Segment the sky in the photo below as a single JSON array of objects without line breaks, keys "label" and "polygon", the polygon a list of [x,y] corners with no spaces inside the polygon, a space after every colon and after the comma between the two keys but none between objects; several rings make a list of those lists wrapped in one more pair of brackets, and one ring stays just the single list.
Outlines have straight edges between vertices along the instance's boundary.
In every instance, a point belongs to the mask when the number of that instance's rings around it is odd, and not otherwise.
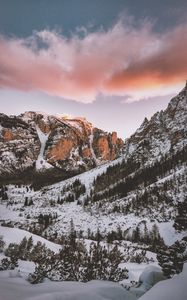
[{"label": "sky", "polygon": [[0,112],[8,114],[19,114],[28,110],[41,111],[51,114],[59,113],[85,117],[96,126],[107,131],[117,131],[119,136],[123,138],[129,137],[143,121],[144,117],[150,118],[157,111],[166,108],[170,99],[182,89],[187,78],[187,0],[179,0],[85,0],[0,0]]}]

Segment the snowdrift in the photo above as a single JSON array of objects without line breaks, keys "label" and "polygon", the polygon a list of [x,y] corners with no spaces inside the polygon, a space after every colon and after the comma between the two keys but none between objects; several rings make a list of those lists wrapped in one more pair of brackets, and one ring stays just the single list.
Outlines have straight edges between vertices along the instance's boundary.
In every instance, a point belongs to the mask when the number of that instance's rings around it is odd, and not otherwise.
[{"label": "snowdrift", "polygon": [[[104,281],[92,281],[87,283],[71,282],[52,282],[48,280],[41,284],[36,285],[32,285],[22,278],[19,278],[20,274],[15,271],[2,271],[0,274],[0,300],[135,300],[141,295],[132,291],[128,291],[118,284]],[[161,274],[157,268],[147,268],[140,277],[140,282],[142,282],[142,286],[146,287],[144,291],[145,293],[139,300],[187,300],[187,264],[186,262],[182,273],[173,277],[172,279],[165,280],[158,283],[148,291],[145,290],[156,282],[161,279]]]},{"label": "snowdrift", "polygon": [[187,298],[187,263],[184,264],[183,272],[178,275],[176,275],[171,279],[166,280],[162,281],[157,284],[141,297],[139,300],[186,300]]},{"label": "snowdrift", "polygon": [[131,288],[130,291],[138,298],[144,294],[149,290],[157,283],[166,279],[164,276],[161,268],[156,266],[147,266],[141,274],[139,278],[139,280],[137,286]]},{"label": "snowdrift", "polygon": [[32,285],[27,282],[23,279],[17,277],[13,278],[13,273],[11,272],[5,271],[0,273],[0,300],[110,300],[134,300],[137,298],[116,283],[101,281],[92,281],[88,283],[68,282],[53,282],[47,281],[44,283],[36,285]]}]

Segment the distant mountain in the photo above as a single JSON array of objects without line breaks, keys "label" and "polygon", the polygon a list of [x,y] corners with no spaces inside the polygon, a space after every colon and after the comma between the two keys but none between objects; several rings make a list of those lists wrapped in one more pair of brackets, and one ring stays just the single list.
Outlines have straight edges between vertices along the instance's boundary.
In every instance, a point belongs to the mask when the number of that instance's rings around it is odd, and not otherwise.
[{"label": "distant mountain", "polygon": [[116,133],[107,133],[95,127],[84,118],[70,118],[58,115],[56,116],[33,112],[27,112],[18,116],[7,116],[0,113],[0,177],[3,182],[26,182],[28,183],[37,182],[42,185],[44,184],[61,180],[83,172],[103,163],[115,159],[120,155],[123,145],[123,141],[117,137]]}]

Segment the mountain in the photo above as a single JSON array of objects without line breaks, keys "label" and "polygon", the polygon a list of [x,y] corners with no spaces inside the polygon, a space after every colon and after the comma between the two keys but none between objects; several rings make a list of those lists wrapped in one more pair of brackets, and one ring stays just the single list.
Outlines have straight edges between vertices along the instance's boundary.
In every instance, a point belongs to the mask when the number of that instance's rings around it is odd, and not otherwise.
[{"label": "mountain", "polygon": [[141,219],[135,226],[136,231],[142,228],[145,234],[148,224],[152,221],[157,223],[162,236],[165,235],[165,239],[169,241],[169,227],[173,237],[178,234],[171,228],[173,227],[179,231],[187,231],[187,219],[186,215],[187,209],[187,83],[185,87],[178,95],[172,99],[165,111],[158,112],[148,121],[146,118],[140,127],[125,143],[123,161],[111,166],[102,174],[95,178],[92,188],[91,194],[86,200],[86,204],[91,205],[92,209],[97,206],[106,213],[117,213],[124,216],[132,215]]},{"label": "mountain", "polygon": [[[23,299],[31,294],[42,299],[46,298],[46,290],[45,283],[34,285],[47,279],[46,283],[52,292],[48,297],[52,299],[62,295],[61,288],[55,293],[57,285],[67,289],[67,293],[63,293],[64,299],[74,297],[72,290],[77,284],[73,283],[68,287],[64,281],[81,281],[89,283],[78,283],[78,297],[87,299],[90,294],[90,286],[93,286],[93,300],[96,292],[106,299],[120,297],[130,299],[157,297],[159,290],[162,298],[171,287],[173,281],[180,292],[180,300],[184,297],[185,273],[187,254],[187,90],[187,85],[178,95],[172,99],[165,111],[158,112],[149,120],[145,119],[139,129],[123,144],[114,133],[110,135],[94,127],[84,119],[75,119],[59,116],[50,116],[33,112],[27,112],[17,117],[0,115],[1,125],[1,149],[0,170],[1,174],[0,195],[0,265],[3,295],[13,299],[21,294],[15,293],[18,283],[27,287],[23,291]],[[122,287],[106,282],[102,280],[119,281]],[[65,180],[58,182],[62,173],[64,177],[73,176]],[[53,180],[57,183],[47,185]],[[31,285],[22,278],[30,281]],[[163,280],[175,276],[173,279]],[[161,284],[155,284],[161,280]]]},{"label": "mountain", "polygon": [[33,112],[27,112],[18,116],[8,116],[0,114],[0,180],[5,183],[10,182],[31,183],[43,185],[58,181],[72,176],[76,174],[81,173],[105,162],[115,159],[120,155],[123,145],[123,141],[116,136],[118,135],[114,132],[110,134],[92,126],[85,118],[71,118],[59,115],[56,116]]},{"label": "mountain", "polygon": [[[2,185],[0,190],[1,200],[0,219],[2,224],[21,228],[56,241],[63,235],[68,233],[72,224],[79,235],[90,239],[98,238],[98,229],[101,239],[116,240],[122,239],[154,246],[163,242],[169,245],[187,235],[187,125],[187,85],[177,96],[172,99],[165,111],[158,112],[149,120],[145,119],[140,128],[124,143],[123,154],[114,161],[107,162],[108,159],[114,159],[121,152],[122,142],[113,134],[107,134],[93,127],[83,119],[69,119],[62,117],[46,116],[32,112],[26,113],[18,117],[8,117],[1,114],[1,135],[7,142],[3,143],[3,152],[10,160],[2,161],[1,174],[14,170],[28,168],[34,165],[38,166],[39,172],[42,165],[47,169],[49,164],[54,168],[69,170],[79,169],[79,165],[92,169],[79,175],[52,185],[47,186],[35,191],[31,184]],[[19,168],[19,157],[16,161],[12,154],[16,147],[16,154],[22,149],[26,159]],[[66,145],[67,152],[61,152],[61,145]],[[100,165],[92,168],[94,164]],[[71,155],[68,153],[71,148]],[[17,139],[13,139],[16,135]],[[32,152],[32,156],[28,153]]]},{"label": "mountain", "polygon": [[148,121],[146,117],[138,130],[127,140],[124,147],[126,151],[125,156],[128,157],[133,157],[133,159],[139,160],[146,165],[152,163],[155,159],[158,160],[164,155],[170,153],[176,153],[181,150],[186,146],[187,142],[187,125],[186,127],[187,119],[187,82],[186,85],[182,91],[175,97],[171,100],[166,110],[158,112],[152,116],[152,118]]}]

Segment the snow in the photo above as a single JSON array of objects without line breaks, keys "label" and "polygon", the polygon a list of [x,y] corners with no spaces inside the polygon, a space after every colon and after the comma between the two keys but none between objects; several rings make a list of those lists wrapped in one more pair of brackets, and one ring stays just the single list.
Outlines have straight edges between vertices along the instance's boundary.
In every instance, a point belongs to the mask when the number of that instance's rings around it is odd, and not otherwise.
[{"label": "snow", "polygon": [[[70,182],[72,179],[72,182],[78,179],[87,187],[85,188],[91,188],[94,180],[98,175],[100,175],[106,171],[109,166],[113,166],[123,161],[123,157],[121,157],[117,159],[105,164],[103,164],[93,169],[76,176],[70,179]],[[65,181],[60,183],[63,184],[66,182],[69,182],[69,180]],[[54,184],[53,186],[55,186]]]},{"label": "snow", "polygon": [[[4,220],[7,222],[11,222],[17,227],[21,224],[26,229],[37,217],[40,213],[47,214],[57,214],[58,216],[53,225],[48,230],[52,235],[56,230],[60,236],[60,234],[68,233],[69,231],[70,220],[73,219],[74,225],[77,231],[82,231],[85,236],[87,235],[88,227],[91,231],[96,233],[99,227],[101,233],[105,234],[113,230],[117,230],[119,225],[123,231],[124,230],[129,229],[129,234],[143,219],[146,223],[148,230],[152,230],[153,224],[158,226],[160,234],[164,239],[167,245],[171,245],[178,239],[180,240],[185,234],[185,232],[180,233],[175,231],[173,227],[173,221],[165,222],[159,222],[155,221],[154,224],[148,215],[143,217],[132,214],[125,215],[117,213],[107,213],[110,208],[110,204],[107,204],[106,210],[100,210],[96,207],[90,212],[89,208],[77,205],[77,201],[70,203],[64,203],[62,206],[57,204],[53,207],[50,206],[50,201],[57,201],[58,197],[61,197],[61,192],[66,185],[68,186],[78,178],[86,185],[87,193],[89,193],[92,182],[95,176],[107,166],[104,165],[95,169],[60,183],[44,188],[40,191],[36,191],[36,192],[29,188],[24,186],[20,187],[16,187],[12,185],[8,185],[8,192],[9,202],[13,201],[15,204],[6,206],[6,203],[2,201],[0,205],[0,220]],[[32,199],[34,203],[32,206],[24,207],[25,197]],[[123,203],[123,199],[117,201],[118,204]],[[27,219],[27,215],[29,215],[30,219]]]},{"label": "snow", "polygon": [[78,121],[69,119],[69,121],[66,117],[65,119],[65,124],[66,122],[69,126],[70,125],[78,130],[82,133],[83,131],[83,129],[81,125]]},{"label": "snow", "polygon": [[93,146],[93,139],[94,137],[93,132],[93,128],[91,128],[91,133],[89,137],[90,147],[91,153],[94,160],[96,164],[97,166],[98,164],[97,160],[92,144]]},{"label": "snow", "polygon": [[15,274],[15,276],[17,276],[16,273],[17,274],[21,277],[25,279],[28,279],[29,274],[34,273],[35,269],[36,266],[34,262],[30,261],[28,261],[18,260],[18,268],[17,268],[14,270]]},{"label": "snow", "polygon": [[133,263],[127,262],[129,263],[124,263],[123,266],[127,268],[129,272],[128,273],[129,278],[122,281],[121,283],[124,285],[129,283],[133,281],[136,282],[138,282],[140,277],[142,273],[143,272],[148,268],[157,267],[157,262],[153,263],[150,264],[152,265],[149,265],[145,263],[137,264],[139,263]]},{"label": "snow", "polygon": [[48,139],[49,134],[47,134],[43,133],[39,127],[37,125],[36,128],[37,132],[41,145],[40,151],[38,157],[36,161],[36,169],[39,170],[46,168],[53,168],[51,167],[53,166],[48,163],[47,162],[44,158],[44,152],[46,143]]},{"label": "snow", "polygon": [[[57,183],[47,187],[57,195],[58,191],[59,190],[60,190],[64,187],[71,184],[76,180],[79,179],[81,183],[85,185],[87,192],[88,195],[89,193],[95,178],[105,172],[109,166],[113,166],[123,161],[123,157],[121,157],[117,159],[110,162],[108,162],[96,167],[96,168],[90,170],[83,173]],[[40,191],[45,190],[46,192],[47,188],[44,188]]]},{"label": "snow", "polygon": [[[28,261],[18,260],[18,268],[17,266],[14,270],[0,271],[0,281],[3,278],[23,278],[27,280],[28,280],[29,274],[34,273],[35,269],[36,266],[34,262]],[[1,253],[0,256],[0,261],[5,258],[8,258]],[[1,300],[1,296],[0,299]]]},{"label": "snow", "polygon": [[31,235],[33,239],[33,243],[36,244],[40,241],[40,242],[45,244],[46,246],[46,247],[55,252],[58,252],[61,248],[61,246],[52,242],[49,241],[41,237],[21,229],[16,228],[12,228],[1,226],[0,227],[0,236],[3,236],[3,240],[4,240],[7,246],[11,243],[20,243],[23,238],[26,237],[27,239],[31,237]]},{"label": "snow", "polygon": [[157,266],[149,266],[145,268],[139,277],[138,283],[134,286],[130,287],[130,292],[138,298],[144,294],[149,290],[158,282],[162,280],[165,280],[165,278],[163,275],[161,268]]},{"label": "snow", "polygon": [[[178,239],[180,240],[187,232],[178,233],[173,227],[173,221],[169,219],[163,222],[162,218],[159,219],[159,214],[155,211],[153,216],[147,215],[141,216],[136,216],[132,213],[127,215],[116,213],[111,213],[113,203],[103,202],[103,206],[100,210],[96,204],[90,208],[77,205],[77,201],[70,203],[65,203],[61,205],[57,205],[57,199],[62,197],[64,195],[63,188],[70,186],[78,178],[86,187],[86,194],[81,196],[83,200],[90,192],[94,178],[105,171],[109,165],[108,163],[66,180],[47,187],[42,188],[40,191],[34,191],[28,186],[24,186],[18,187],[14,185],[7,185],[8,190],[7,192],[10,203],[15,203],[12,205],[5,205],[8,203],[3,200],[0,204],[0,220],[4,220],[6,222],[12,222],[16,228],[20,225],[24,228],[27,229],[32,222],[37,218],[40,213],[45,214],[57,214],[58,216],[53,225],[47,229],[48,234],[52,234],[56,231],[59,235],[69,233],[69,228],[70,220],[73,219],[75,228],[78,231],[83,231],[83,235],[86,236],[89,228],[92,232],[96,233],[99,227],[101,233],[105,234],[113,230],[117,230],[119,225],[123,231],[129,229],[129,234],[141,222],[145,220],[149,232],[155,223],[158,226],[160,234],[163,237],[166,244],[171,245]],[[156,186],[159,188],[166,181],[173,179],[175,174],[175,182],[179,175],[185,174],[185,168],[183,167],[177,169],[173,175],[168,175],[150,186],[152,187]],[[126,201],[130,201],[134,194],[132,193],[125,198],[116,200],[116,205],[123,205]],[[33,200],[33,206],[24,206],[25,199],[26,197]],[[182,201],[182,196],[183,190],[180,191],[177,196],[170,194],[174,201],[178,202],[179,201],[174,199],[179,196]],[[121,162],[122,158],[120,158],[110,163],[110,166]],[[50,201],[54,201],[55,205],[51,208]],[[30,219],[27,219],[27,215],[29,215]],[[157,218],[154,222],[151,220]]]},{"label": "snow", "polygon": [[176,275],[171,279],[166,280],[162,281],[157,284],[141,297],[140,300],[186,300],[187,298],[187,262],[184,266],[183,272],[178,275]]},{"label": "snow", "polygon": [[143,284],[146,288],[146,289],[150,289],[153,286],[158,282],[162,280],[165,280],[165,278],[160,267],[156,266],[148,266],[143,272],[140,276],[139,278],[139,282]]},{"label": "snow", "polygon": [[52,282],[46,279],[44,283],[32,285],[20,276],[24,269],[33,266],[29,266],[23,262],[20,270],[6,271],[0,272],[0,300],[117,300],[134,300],[138,298],[141,300],[186,300],[187,290],[187,262],[184,266],[183,272],[178,275],[175,275],[172,279],[164,280],[161,272],[158,267],[149,267],[144,270],[139,279],[139,283],[136,287],[132,288],[128,291],[119,284],[105,281],[91,281],[87,283],[73,282]]},{"label": "snow", "polygon": [[170,221],[170,222],[159,223],[158,221],[157,225],[159,229],[160,236],[163,237],[165,244],[169,246],[176,242],[177,240],[181,240],[185,235],[186,237],[187,231],[179,232],[176,231],[173,226],[174,221]]},{"label": "snow", "polygon": [[69,282],[53,282],[47,281],[44,283],[36,285],[32,285],[27,282],[18,276],[13,278],[10,275],[9,271],[0,272],[0,300],[117,300],[135,300],[136,298],[128,291],[127,291],[118,284],[116,283],[101,281],[92,281],[87,283]]}]

